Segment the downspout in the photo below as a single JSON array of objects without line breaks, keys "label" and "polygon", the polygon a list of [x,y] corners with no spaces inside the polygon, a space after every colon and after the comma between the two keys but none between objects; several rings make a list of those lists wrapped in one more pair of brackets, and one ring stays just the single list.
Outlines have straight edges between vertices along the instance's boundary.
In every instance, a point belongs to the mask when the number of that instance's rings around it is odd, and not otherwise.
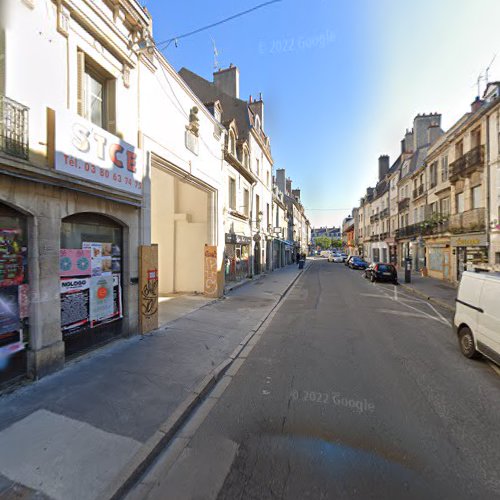
[{"label": "downspout", "polygon": [[486,175],[486,184],[487,188],[485,212],[486,226],[486,237],[488,252],[488,268],[492,267],[493,261],[492,257],[492,252],[490,242],[491,239],[490,234],[490,216],[491,212],[490,207],[491,200],[490,191],[491,186],[490,185],[491,181],[490,178],[490,119],[491,115],[489,113],[486,117]]}]

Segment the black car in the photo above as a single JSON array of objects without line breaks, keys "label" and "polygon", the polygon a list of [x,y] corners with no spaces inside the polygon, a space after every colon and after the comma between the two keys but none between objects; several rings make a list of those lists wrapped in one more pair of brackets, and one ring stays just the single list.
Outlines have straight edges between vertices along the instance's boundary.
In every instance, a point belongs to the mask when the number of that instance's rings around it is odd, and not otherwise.
[{"label": "black car", "polygon": [[348,266],[352,269],[365,269],[365,271],[368,267],[368,263],[362,259],[358,257],[353,257],[349,262]]},{"label": "black car", "polygon": [[397,271],[394,265],[390,264],[382,263],[377,263],[375,264],[371,264],[365,271],[365,278],[370,279],[372,282],[379,281],[391,282],[397,285],[398,283],[398,278]]}]

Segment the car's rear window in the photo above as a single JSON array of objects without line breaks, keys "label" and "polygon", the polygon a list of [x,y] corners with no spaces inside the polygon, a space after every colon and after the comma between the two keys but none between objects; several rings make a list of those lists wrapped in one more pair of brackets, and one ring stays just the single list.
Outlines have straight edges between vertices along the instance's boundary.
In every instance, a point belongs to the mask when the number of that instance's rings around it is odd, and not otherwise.
[{"label": "car's rear window", "polygon": [[378,266],[378,271],[383,272],[392,272],[394,268],[393,267],[392,265],[385,265],[383,264]]}]

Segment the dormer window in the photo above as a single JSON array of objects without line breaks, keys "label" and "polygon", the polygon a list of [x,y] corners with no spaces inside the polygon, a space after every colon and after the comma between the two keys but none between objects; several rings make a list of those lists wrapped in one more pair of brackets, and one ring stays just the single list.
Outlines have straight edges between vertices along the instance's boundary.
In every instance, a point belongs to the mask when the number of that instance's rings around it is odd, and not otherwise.
[{"label": "dormer window", "polygon": [[243,150],[243,166],[248,169],[249,167],[249,155],[248,151],[246,147],[244,147]]},{"label": "dormer window", "polygon": [[255,126],[259,131],[261,128],[261,126],[260,119],[258,115],[256,115],[255,120]]},{"label": "dormer window", "polygon": [[235,157],[236,157],[236,140],[234,132],[231,130],[230,129],[229,136],[229,140],[228,149],[231,154]]}]

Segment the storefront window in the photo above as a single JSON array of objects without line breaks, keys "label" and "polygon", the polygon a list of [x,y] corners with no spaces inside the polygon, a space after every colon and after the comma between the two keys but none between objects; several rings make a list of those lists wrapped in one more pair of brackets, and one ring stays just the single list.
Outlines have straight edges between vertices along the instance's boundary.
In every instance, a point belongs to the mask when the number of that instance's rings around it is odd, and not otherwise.
[{"label": "storefront window", "polygon": [[26,348],[29,343],[29,323],[28,312],[29,306],[27,257],[28,253],[27,231],[26,218],[21,214],[3,204],[0,204],[0,384],[26,373]]},{"label": "storefront window", "polygon": [[123,249],[122,228],[112,220],[100,215],[87,213],[72,216],[63,220],[61,231],[60,275],[61,281],[61,325],[66,348],[66,355],[71,355],[107,341],[122,334],[120,321],[123,316],[122,295],[122,269]]}]

